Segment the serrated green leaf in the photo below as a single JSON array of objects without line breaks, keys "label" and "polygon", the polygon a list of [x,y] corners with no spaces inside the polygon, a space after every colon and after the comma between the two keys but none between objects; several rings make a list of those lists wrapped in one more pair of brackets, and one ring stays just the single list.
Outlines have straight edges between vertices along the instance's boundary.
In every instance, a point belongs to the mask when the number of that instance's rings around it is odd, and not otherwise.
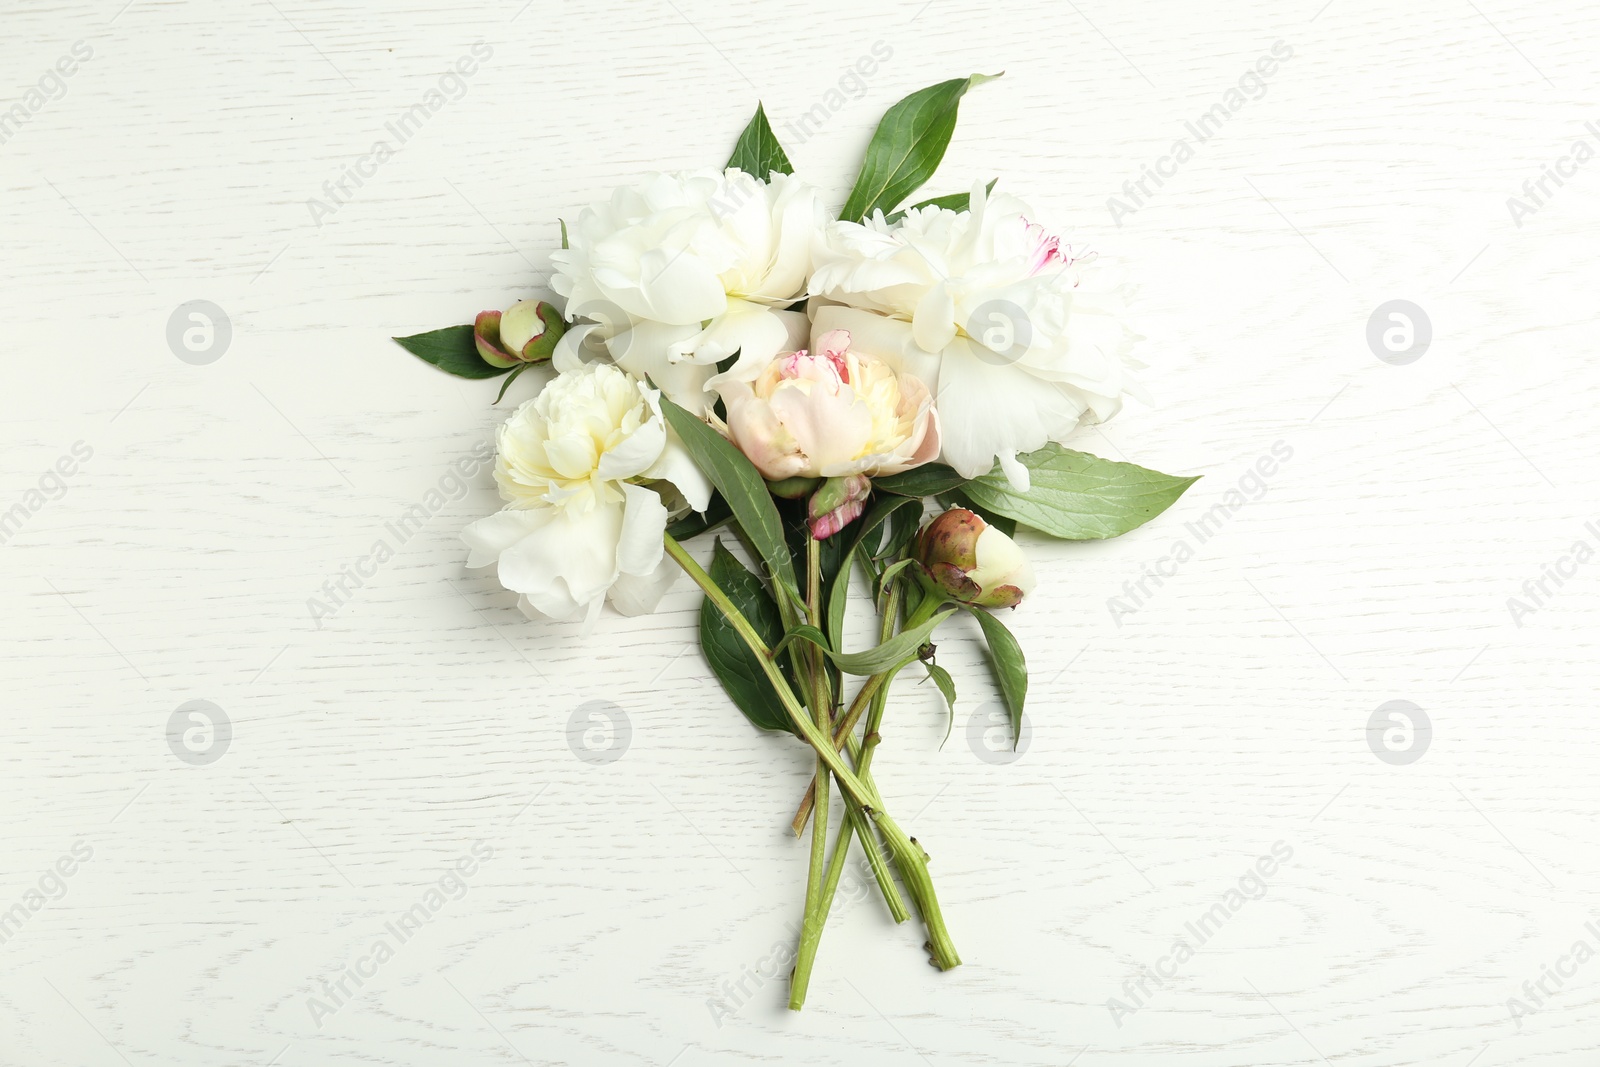
[{"label": "serrated green leaf", "polygon": [[770,126],[762,105],[758,103],[756,112],[741,134],[725,169],[738,169],[763,181],[767,180],[773,171],[792,175],[793,168]]},{"label": "serrated green leaf", "polygon": [[735,518],[766,566],[772,579],[791,593],[790,604],[799,599],[795,584],[795,576],[780,517],[761,475],[745,456],[708,424],[662,395],[660,402],[664,414],[697,465],[726,500]]},{"label": "serrated green leaf", "polygon": [[885,114],[868,145],[856,182],[839,216],[842,221],[857,222],[877,211],[889,212],[930,178],[942,159],[954,131],[960,99],[973,86],[1000,76],[975,74],[967,78],[949,80],[912,93],[893,105]]},{"label": "serrated green leaf", "polygon": [[987,643],[990,663],[1010,719],[1014,748],[1018,741],[1028,686],[1028,675],[1024,655],[1020,645],[1010,631],[998,618],[981,608],[968,606],[967,610],[977,618]]},{"label": "serrated green leaf", "polygon": [[1017,458],[1030,470],[1030,489],[1023,493],[1012,488],[999,467],[965,484],[960,490],[973,504],[1054,537],[1076,540],[1110,538],[1133,530],[1168,509],[1197,478],[1171,476],[1128,463],[1107,460],[1052,444]]},{"label": "serrated green leaf", "polygon": [[[785,732],[793,728],[786,711],[755,654],[709,597],[702,602],[699,621],[700,639],[706,660],[734,704],[757,728]],[[709,574],[769,646],[782,636],[782,624],[776,604],[763,588],[760,580],[723,546],[719,537],[714,545]]]},{"label": "serrated green leaf", "polygon": [[873,479],[873,488],[889,493],[911,497],[926,497],[952,491],[966,484],[967,480],[950,467],[939,463],[930,463],[896,474]]},{"label": "serrated green leaf", "polygon": [[403,348],[425,361],[453,375],[470,379],[492,378],[507,373],[511,368],[495,367],[485,362],[478,352],[472,324],[449,327],[409,336],[392,338]]}]

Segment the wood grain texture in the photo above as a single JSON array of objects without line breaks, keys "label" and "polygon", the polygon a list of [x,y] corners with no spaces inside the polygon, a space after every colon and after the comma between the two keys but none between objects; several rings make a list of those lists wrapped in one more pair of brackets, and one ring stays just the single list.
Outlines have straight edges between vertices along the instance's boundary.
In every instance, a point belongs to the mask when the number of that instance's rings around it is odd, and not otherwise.
[{"label": "wood grain texture", "polygon": [[[1595,666],[1600,560],[1579,566],[1518,624],[1506,604],[1581,540],[1600,548],[1594,396],[1600,161],[1576,167],[1519,226],[1505,205],[1600,124],[1593,5],[1253,0],[1234,4],[704,3],[483,4],[8,0],[0,106],[28,111],[0,144],[3,514],[79,443],[91,453],[0,547],[6,721],[0,729],[0,913],[24,905],[0,949],[0,1064],[60,1065],[850,1064],[1592,1067],[1600,1050],[1600,960],[1581,963],[1520,1020],[1507,1007],[1600,925]],[[494,384],[453,381],[400,352],[387,337],[460,321],[540,285],[561,218],[645,171],[719,164],[760,98],[795,165],[840,203],[877,116],[903,93],[947,77],[1005,70],[973,93],[931,195],[994,176],[1139,284],[1135,316],[1155,403],[1078,436],[1077,448],[1205,478],[1163,519],[1112,543],[1028,543],[1045,584],[1011,621],[1035,667],[1029,748],[1009,765],[978,759],[996,698],[968,629],[941,642],[962,697],[950,743],[932,687],[901,682],[877,767],[891,807],[926,846],[965,967],[939,975],[852,876],[822,946],[807,1012],[788,1014],[776,956],[799,917],[806,851],[783,831],[811,767],[802,749],[750,730],[717,691],[693,643],[697,596],[682,582],[655,616],[580,627],[525,623],[493,580],[464,571],[457,529],[496,505],[486,470],[457,492],[449,473],[534,381],[491,409]],[[1293,55],[1120,226],[1107,207],[1280,41]],[[458,94],[327,216],[308,208],[480,41],[493,50]],[[1108,1009],[1280,841],[1293,857],[1132,1015]],[[441,485],[430,519],[320,627],[306,602]],[[1364,338],[1374,308],[1399,297],[1427,310],[1432,347],[1407,367],[1379,362]],[[1432,746],[1408,767],[1382,763],[1367,746],[1368,716],[1394,698],[1427,710]],[[196,298],[224,308],[234,336],[216,363],[190,366],[168,348],[168,317]],[[197,698],[224,709],[234,733],[220,760],[189,766],[167,746],[168,718]],[[307,1006],[419,902],[429,919],[329,1018]],[[631,733],[619,759],[586,762],[618,736],[572,715],[597,701],[621,709]],[[880,41],[892,54],[874,75],[829,103],[847,68]],[[1240,487],[1251,498],[1203,542],[1185,529]],[[1107,605],[1148,566],[1173,572],[1117,619]],[[93,53],[57,91],[47,72],[81,40]],[[1258,485],[1252,466],[1278,443],[1292,455]],[[59,883],[50,873],[78,842],[93,855]],[[830,116],[806,139],[790,127],[818,103]],[[476,842],[492,856],[449,878]]]}]

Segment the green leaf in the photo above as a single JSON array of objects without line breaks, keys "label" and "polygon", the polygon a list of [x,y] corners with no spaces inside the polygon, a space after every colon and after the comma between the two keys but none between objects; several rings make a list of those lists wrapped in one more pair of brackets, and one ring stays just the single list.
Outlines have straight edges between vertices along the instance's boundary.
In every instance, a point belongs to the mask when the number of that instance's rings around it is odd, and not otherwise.
[{"label": "green leaf", "polygon": [[[967,211],[970,207],[970,191],[934,197],[921,201],[906,208],[888,215],[885,221],[891,224],[898,222],[905,216],[908,211],[931,207],[936,207],[957,212]],[[998,179],[993,179],[986,185],[986,192],[992,193]]]},{"label": "green leaf", "polygon": [[505,378],[499,391],[495,399],[494,403],[498,404],[503,398],[511,383],[532,364],[528,363],[522,363],[510,371],[512,372]]},{"label": "green leaf", "polygon": [[714,492],[705,512],[690,512],[667,527],[667,533],[680,542],[696,536],[725,522],[732,517],[731,510],[720,494]]},{"label": "green leaf", "polygon": [[567,226],[564,219],[557,219],[560,227],[561,241],[561,249],[566,250],[570,248]]},{"label": "green leaf", "polygon": [[929,463],[897,474],[873,479],[874,488],[885,492],[908,497],[924,497],[952,491],[966,484],[967,480],[951,468],[941,463]]},{"label": "green leaf", "polygon": [[952,678],[948,671],[935,663],[924,663],[929,676],[935,683],[945,700],[948,713],[947,732],[941,745],[948,740],[954,721],[955,704],[957,697],[955,686]]},{"label": "green leaf", "polygon": [[732,155],[727,164],[727,168],[736,168],[765,182],[773,171],[789,174],[793,174],[793,168],[770,126],[762,105],[758,103],[756,112],[739,137]]},{"label": "green leaf", "polygon": [[463,378],[476,379],[490,378],[507,373],[510,369],[491,366],[478,354],[473,325],[448,327],[411,336],[392,338],[409,352],[449,373]]},{"label": "green leaf", "polygon": [[692,458],[728,503],[733,515],[766,565],[773,580],[793,594],[791,601],[799,599],[794,574],[781,519],[761,475],[745,456],[704,421],[662,395],[660,403],[667,420],[684,444]]},{"label": "green leaf", "polygon": [[1128,532],[1167,510],[1197,478],[1166,475],[1128,463],[1107,460],[1051,444],[1042,449],[1017,457],[1030,471],[1031,488],[1025,493],[1012,488],[999,467],[963,486],[962,493],[975,505],[1055,537],[1076,540],[1109,538]]},{"label": "green leaf", "polygon": [[781,653],[796,639],[804,640],[816,646],[826,652],[830,650],[826,636],[817,628],[809,624],[799,624],[789,630],[776,645],[770,645],[773,656]]},{"label": "green leaf", "polygon": [[881,525],[900,509],[913,502],[910,498],[890,496],[879,500],[860,521],[855,538],[841,561],[831,589],[827,605],[827,631],[830,643],[836,648],[842,646],[843,622],[848,596],[850,569],[856,552]]},{"label": "green leaf", "polygon": [[870,675],[897,668],[915,658],[918,651],[938,625],[950,617],[953,612],[942,610],[913,629],[903,631],[879,645],[859,653],[842,653],[826,648],[825,638],[815,627],[808,625],[797,626],[784,636],[785,643],[792,638],[805,640],[819,647],[830,662],[846,673],[859,676]]},{"label": "green leaf", "polygon": [[839,216],[842,221],[857,222],[879,210],[889,212],[929,179],[942,159],[954,130],[960,98],[973,86],[998,76],[975,74],[967,78],[946,81],[912,93],[891,107],[885,114],[868,145],[856,182]]},{"label": "green leaf", "polygon": [[[736,706],[757,727],[764,730],[789,730],[792,726],[783,705],[757,658],[709,597],[701,605],[699,625],[702,648],[708,664]],[[716,539],[709,574],[769,646],[782,635],[782,624],[776,604],[763,588],[760,580]]]},{"label": "green leaf", "polygon": [[965,608],[976,617],[984,634],[988,646],[990,663],[1010,718],[1014,747],[1018,742],[1028,683],[1028,675],[1024,656],[1021,647],[1009,630],[998,618],[983,609],[969,606]]}]

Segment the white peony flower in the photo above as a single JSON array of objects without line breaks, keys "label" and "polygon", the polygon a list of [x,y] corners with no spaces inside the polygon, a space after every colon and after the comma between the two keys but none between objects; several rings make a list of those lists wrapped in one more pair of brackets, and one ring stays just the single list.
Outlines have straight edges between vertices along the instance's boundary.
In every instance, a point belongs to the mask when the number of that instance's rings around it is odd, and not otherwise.
[{"label": "white peony flower", "polygon": [[518,594],[523,613],[565,619],[581,612],[592,618],[607,596],[618,610],[629,615],[651,612],[675,576],[674,565],[663,556],[663,534],[670,515],[657,490],[644,483],[668,480],[696,511],[706,508],[712,488],[667,427],[660,412],[658,393],[612,366],[598,362],[558,375],[533,399],[521,405],[498,431],[495,476],[506,508],[469,525],[461,535],[469,549],[468,567],[498,566],[499,581]]},{"label": "white peony flower", "polygon": [[553,253],[553,289],[566,299],[568,319],[592,321],[570,331],[557,354],[557,367],[570,367],[585,353],[602,349],[623,368],[642,378],[647,376],[676,402],[701,415],[714,399],[707,385],[716,373],[714,364],[739,351],[742,356],[730,375],[749,381],[781,350],[804,347],[808,324],[802,314],[783,310],[805,295],[813,245],[827,217],[817,191],[794,177],[774,172],[766,182],[732,169],[656,175],[640,185],[616,189],[609,201],[583,209],[569,233],[570,248]]},{"label": "white peony flower", "polygon": [[1114,313],[1118,302],[1060,241],[1029,221],[1027,205],[1006,194],[987,196],[982,182],[973,185],[968,212],[928,207],[907,212],[902,222],[889,226],[880,214],[863,224],[837,222],[828,226],[809,287],[812,300],[813,334],[848,329],[855,349],[920,377],[932,390],[943,430],[943,460],[967,478],[987,473],[998,459],[1012,484],[1025,490],[1029,472],[1015,457],[1066,437],[1085,416],[1099,422],[1117,412],[1124,394],[1140,394],[1127,357],[1135,337]]}]

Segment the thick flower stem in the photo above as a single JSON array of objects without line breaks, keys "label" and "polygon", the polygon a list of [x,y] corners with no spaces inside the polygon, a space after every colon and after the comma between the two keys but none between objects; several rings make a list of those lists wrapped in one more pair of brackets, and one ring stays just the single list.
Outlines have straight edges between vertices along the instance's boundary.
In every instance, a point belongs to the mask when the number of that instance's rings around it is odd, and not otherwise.
[{"label": "thick flower stem", "polygon": [[880,809],[874,788],[860,780],[833,745],[831,734],[818,728],[790,687],[760,635],[693,557],[670,535],[663,536],[666,551],[700,587],[754,654],[779,698],[797,733],[811,746],[840,785],[841,792],[855,802],[878,827],[917,904],[930,935],[928,945],[935,965],[945,970],[959,965],[960,959],[948,935],[926,865],[926,854]]},{"label": "thick flower stem", "polygon": [[[824,888],[828,820],[829,770],[819,754],[814,779],[820,786],[817,796],[817,817],[813,826],[803,925],[791,983],[790,1008],[798,1011],[803,1007],[815,958],[837,880],[833,880]],[[831,726],[831,688],[820,653],[812,647],[802,659],[804,669],[810,683],[813,721],[818,730],[827,733]],[[820,548],[817,538],[807,535],[807,612],[812,626],[820,623]]]},{"label": "thick flower stem", "polygon": [[[876,747],[878,730],[886,703],[889,684],[900,670],[912,661],[908,659],[880,673],[869,676],[858,692],[835,732],[836,745],[842,747],[864,711],[870,711],[866,729],[867,753]],[[802,835],[816,798],[817,781],[814,777],[800,803],[790,826],[796,836]],[[887,641],[894,634],[894,623],[899,604],[899,589],[891,591],[883,618],[880,641]],[[925,598],[906,623],[906,629],[925,623],[943,602],[931,596]],[[865,768],[857,768],[864,779],[869,778]]]}]

